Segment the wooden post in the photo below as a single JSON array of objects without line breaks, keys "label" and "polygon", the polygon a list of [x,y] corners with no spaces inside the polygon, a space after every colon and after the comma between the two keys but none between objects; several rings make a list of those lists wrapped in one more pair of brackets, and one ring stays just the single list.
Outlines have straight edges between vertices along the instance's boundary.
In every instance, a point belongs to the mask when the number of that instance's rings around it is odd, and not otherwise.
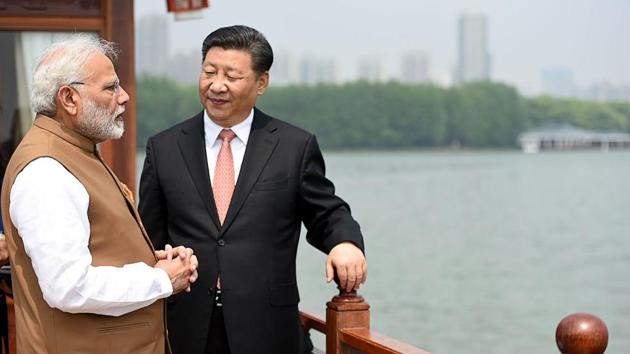
[{"label": "wooden post", "polygon": [[357,351],[342,344],[340,338],[340,330],[348,328],[362,328],[369,329],[370,325],[370,321],[369,304],[365,302],[363,298],[354,291],[348,293],[344,290],[340,289],[340,293],[327,303],[326,320],[327,327],[326,340],[326,354],[346,354],[357,353]]},{"label": "wooden post", "polygon": [[125,132],[122,138],[117,140],[109,140],[101,144],[101,154],[119,178],[131,191],[135,193],[136,169],[136,91],[134,45],[134,2],[126,0],[101,0],[104,27],[100,30],[103,38],[118,44],[120,51],[116,68],[121,84],[130,96],[130,100],[126,105],[126,110],[124,114],[125,122]]},{"label": "wooden post", "polygon": [[608,343],[608,331],[604,322],[594,315],[583,313],[578,313],[567,316],[558,324],[556,332],[556,340],[558,348],[562,354],[604,354]]},{"label": "wooden post", "polygon": [[16,338],[15,317],[14,302],[12,298],[6,295],[5,292],[8,317],[8,324],[9,322],[8,331],[9,349],[9,353],[13,354],[17,353],[16,344]]}]

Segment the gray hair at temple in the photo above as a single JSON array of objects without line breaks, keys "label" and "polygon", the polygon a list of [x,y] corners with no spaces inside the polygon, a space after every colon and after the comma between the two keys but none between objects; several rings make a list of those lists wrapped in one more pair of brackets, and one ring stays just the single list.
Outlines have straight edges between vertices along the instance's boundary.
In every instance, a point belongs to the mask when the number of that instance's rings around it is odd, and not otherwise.
[{"label": "gray hair at temple", "polygon": [[114,43],[86,34],[77,34],[65,40],[52,44],[41,56],[34,71],[31,94],[31,106],[34,112],[54,117],[56,110],[56,96],[60,88],[73,82],[80,82],[86,79],[89,74],[85,70],[85,64],[92,55],[101,53],[106,56],[114,63],[117,58],[117,50]]}]

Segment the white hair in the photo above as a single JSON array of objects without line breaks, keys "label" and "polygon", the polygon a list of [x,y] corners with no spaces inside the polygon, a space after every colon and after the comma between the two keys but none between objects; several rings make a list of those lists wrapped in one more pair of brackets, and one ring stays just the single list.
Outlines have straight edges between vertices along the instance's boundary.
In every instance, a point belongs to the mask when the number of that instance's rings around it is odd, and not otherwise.
[{"label": "white hair", "polygon": [[108,57],[113,63],[117,59],[117,50],[114,43],[85,34],[77,34],[66,40],[52,44],[41,56],[34,71],[31,95],[31,105],[34,112],[52,116],[56,113],[56,94],[62,86],[85,80],[89,74],[85,70],[85,64],[92,55],[100,53]]}]

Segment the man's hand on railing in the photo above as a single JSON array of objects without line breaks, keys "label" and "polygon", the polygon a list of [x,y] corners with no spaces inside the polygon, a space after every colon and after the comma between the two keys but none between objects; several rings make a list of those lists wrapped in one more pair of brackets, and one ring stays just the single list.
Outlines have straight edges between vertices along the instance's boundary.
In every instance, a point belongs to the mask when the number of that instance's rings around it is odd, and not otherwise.
[{"label": "man's hand on railing", "polygon": [[339,287],[349,292],[353,290],[358,290],[361,284],[365,283],[367,276],[367,264],[363,252],[355,245],[351,242],[342,242],[334,247],[330,252],[326,261],[326,270],[327,282],[333,281],[335,274],[335,270],[339,281]]}]

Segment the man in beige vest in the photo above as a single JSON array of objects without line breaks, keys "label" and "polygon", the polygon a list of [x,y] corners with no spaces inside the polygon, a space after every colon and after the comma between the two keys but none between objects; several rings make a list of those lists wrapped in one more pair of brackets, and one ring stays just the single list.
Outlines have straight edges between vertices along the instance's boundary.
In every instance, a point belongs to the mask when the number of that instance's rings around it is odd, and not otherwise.
[{"label": "man in beige vest", "polygon": [[165,297],[188,289],[196,279],[197,261],[191,250],[183,247],[155,252],[140,220],[129,192],[102,160],[96,145],[104,140],[120,138],[124,132],[123,111],[129,97],[120,84],[113,66],[116,54],[111,42],[80,35],[51,46],[42,56],[33,75],[32,106],[37,115],[33,125],[14,153],[5,173],[2,189],[2,213],[12,269],[18,353],[162,353],[170,351],[166,338],[165,313]]}]

